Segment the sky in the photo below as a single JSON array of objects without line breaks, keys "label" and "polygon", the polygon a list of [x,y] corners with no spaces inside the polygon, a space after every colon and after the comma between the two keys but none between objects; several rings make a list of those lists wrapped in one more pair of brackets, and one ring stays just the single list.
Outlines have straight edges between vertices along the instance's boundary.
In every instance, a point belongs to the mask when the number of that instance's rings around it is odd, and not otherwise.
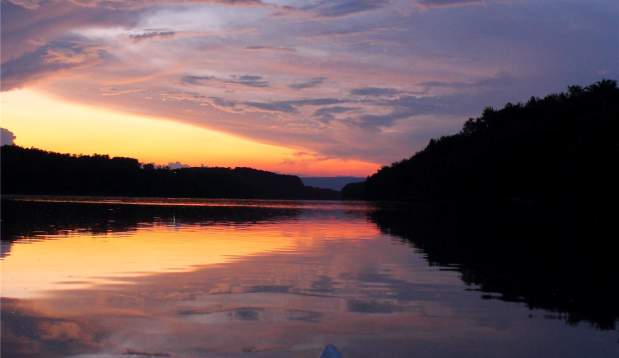
[{"label": "sky", "polygon": [[16,144],[70,153],[99,153],[135,157],[144,162],[216,166],[249,166],[273,171],[306,175],[369,175],[381,166],[411,156],[432,138],[457,132],[466,119],[477,116],[484,109],[564,90],[570,84],[586,85],[604,78],[619,79],[619,1],[613,0],[121,0],[0,0],[2,21],[0,109],[3,142],[13,140]]}]

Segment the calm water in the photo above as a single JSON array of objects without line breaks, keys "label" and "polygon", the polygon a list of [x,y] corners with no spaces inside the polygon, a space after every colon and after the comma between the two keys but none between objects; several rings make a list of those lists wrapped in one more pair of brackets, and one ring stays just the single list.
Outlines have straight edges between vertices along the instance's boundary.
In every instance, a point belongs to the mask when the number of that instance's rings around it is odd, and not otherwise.
[{"label": "calm water", "polygon": [[2,283],[2,357],[34,356],[133,357],[139,356],[184,357],[317,357],[326,343],[333,343],[348,357],[619,357],[619,332],[613,327],[602,329],[592,320],[568,325],[565,312],[529,308],[525,303],[503,301],[500,295],[463,282],[467,270],[457,265],[429,265],[426,253],[372,220],[374,208],[362,203],[264,201],[97,200],[40,198],[34,201],[3,202]]}]

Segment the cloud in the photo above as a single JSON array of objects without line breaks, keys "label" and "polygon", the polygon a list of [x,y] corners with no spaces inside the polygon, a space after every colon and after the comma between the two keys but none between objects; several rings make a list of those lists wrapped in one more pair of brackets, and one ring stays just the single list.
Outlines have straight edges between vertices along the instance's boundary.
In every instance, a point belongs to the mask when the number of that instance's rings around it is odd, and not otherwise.
[{"label": "cloud", "polygon": [[237,102],[223,98],[219,97],[210,97],[211,102],[210,104],[215,107],[218,108],[226,110],[229,109],[235,109],[237,105]]},{"label": "cloud", "polygon": [[479,4],[483,3],[485,0],[417,0],[417,4],[424,8],[436,8],[440,7],[461,6]]},{"label": "cloud", "polygon": [[0,128],[0,146],[7,145],[13,145],[16,138],[16,136],[9,130],[4,128]]},{"label": "cloud", "polygon": [[457,94],[437,96],[413,96],[409,95],[401,96],[397,98],[374,102],[375,105],[383,106],[389,109],[388,113],[378,114],[365,114],[356,118],[356,123],[363,128],[374,129],[381,127],[385,128],[394,125],[396,121],[423,115],[461,115],[465,116],[472,113],[482,106],[484,97],[489,98],[488,94],[481,95],[469,93],[457,93]]},{"label": "cloud", "polygon": [[[486,106],[496,106],[563,89],[570,84],[586,84],[604,77],[616,78],[619,74],[615,55],[618,38],[613,0],[601,0],[590,3],[520,2],[459,0],[396,0],[386,1],[318,0],[210,1],[188,0],[84,1],[52,0],[43,2],[2,0],[2,90],[31,85],[58,98],[157,117],[164,117],[269,143],[298,148],[331,156],[386,162],[407,156],[425,144],[430,137],[455,131],[468,116],[477,114]],[[423,8],[484,4],[469,11],[415,11]],[[54,81],[42,81],[50,75]],[[297,6],[288,12],[286,6]]]},{"label": "cloud", "polygon": [[225,84],[242,85],[242,86],[262,88],[271,86],[268,81],[264,80],[262,76],[254,75],[233,75],[228,79],[223,79],[213,76],[186,75],[181,78],[181,82],[192,85],[204,85],[210,82]]},{"label": "cloud", "polygon": [[64,352],[70,355],[80,352],[100,349],[99,343],[104,331],[92,322],[82,321],[72,318],[61,318],[31,309],[20,300],[3,298],[1,312],[3,321],[2,344],[3,353],[9,352],[8,355],[19,356],[42,356],[47,355],[51,352]]},{"label": "cloud", "polygon": [[310,106],[321,106],[338,104],[347,102],[348,101],[336,98],[315,98],[313,99],[304,99],[283,101],[265,102],[246,102],[245,105],[258,109],[269,111],[278,112],[283,112],[292,113],[297,111],[297,107]]},{"label": "cloud", "polygon": [[4,91],[15,89],[60,71],[86,66],[93,65],[103,57],[105,53],[105,49],[94,44],[83,43],[78,41],[56,41],[44,46],[43,46],[32,52],[26,53],[20,57],[9,61],[3,64],[1,70],[2,86],[1,90]]},{"label": "cloud", "polygon": [[325,114],[342,113],[348,112],[358,109],[354,107],[335,106],[331,106],[333,107],[324,107],[317,110],[313,113],[317,116],[320,116]]},{"label": "cloud", "polygon": [[100,90],[100,94],[103,96],[118,96],[130,94],[143,92],[145,90],[138,88],[120,88],[111,86],[109,87],[102,87]]},{"label": "cloud", "polygon": [[288,102],[246,102],[245,104],[250,107],[261,110],[273,112],[282,112],[291,113],[296,111],[296,107]]},{"label": "cloud", "polygon": [[0,0],[0,13],[2,28],[1,34],[2,38],[0,42],[2,63],[15,59],[26,53],[31,52],[51,42],[70,39],[74,36],[75,31],[84,28],[121,28],[132,27],[139,22],[138,12],[132,10],[116,11],[105,8],[89,8],[75,5],[68,1],[51,1],[37,3],[37,9],[28,9]]},{"label": "cloud", "polygon": [[181,78],[181,82],[188,84],[195,85],[200,85],[204,83],[202,82],[205,82],[218,79],[214,76],[206,76],[190,75],[186,75]]},{"label": "cloud", "polygon": [[234,79],[234,83],[235,83],[247,86],[256,87],[267,87],[269,86],[269,82],[263,80],[262,76],[250,75],[242,75],[237,77],[233,77]]},{"label": "cloud", "polygon": [[236,113],[262,111],[265,112],[296,113],[302,107],[311,106],[309,107],[326,106],[347,102],[347,100],[332,98],[319,98],[307,99],[289,100],[265,102],[253,101],[240,101],[213,96],[209,97],[192,93],[175,93],[173,94],[166,94],[166,99],[170,100],[198,102],[202,105],[206,104],[227,111]]},{"label": "cloud", "polygon": [[389,127],[393,125],[396,120],[407,118],[411,117],[417,114],[421,114],[421,112],[415,111],[415,108],[403,107],[399,107],[392,110],[386,114],[365,114],[358,117],[354,119],[354,123],[362,128],[367,129],[376,129],[382,127]]},{"label": "cloud", "polygon": [[291,52],[295,52],[297,51],[293,48],[287,47],[267,46],[253,45],[255,46],[247,46],[243,49],[248,50],[255,50],[274,51]]},{"label": "cloud", "polygon": [[464,82],[466,81],[425,81],[418,84],[426,89],[425,91],[435,88],[462,89],[481,89],[502,86],[510,85],[514,83],[515,79],[512,75],[506,72],[498,72],[496,75],[472,81]]},{"label": "cloud", "polygon": [[357,110],[358,109],[354,107],[338,106],[332,106],[330,107],[323,107],[316,110],[313,115],[321,121],[327,123],[331,121],[335,118],[333,114],[338,114],[345,113]]},{"label": "cloud", "polygon": [[323,83],[326,79],[326,77],[316,77],[306,81],[290,84],[288,87],[295,89],[304,89],[318,86]]},{"label": "cloud", "polygon": [[318,3],[304,7],[301,9],[311,11],[322,17],[342,17],[377,9],[384,7],[390,4],[390,1],[386,0],[320,0]]},{"label": "cloud", "polygon": [[377,114],[364,114],[354,119],[355,123],[363,128],[374,129],[393,126],[398,120],[408,119],[418,116],[428,115],[443,116],[462,116],[463,118],[480,112],[484,106],[503,103],[510,100],[510,88],[517,88],[523,84],[507,73],[501,72],[496,75],[468,82],[453,81],[455,82],[431,81],[422,83],[422,86],[447,88],[458,90],[452,93],[441,95],[430,95],[420,96],[408,94],[402,94],[395,98],[379,98],[369,102],[376,106],[387,108],[389,112]]},{"label": "cloud", "polygon": [[175,162],[171,162],[165,165],[167,167],[170,169],[178,169],[191,167],[188,165],[177,161]]},{"label": "cloud", "polygon": [[350,91],[351,95],[360,96],[380,97],[385,96],[393,96],[402,93],[402,91],[394,88],[372,87],[363,87],[359,88],[356,88]]},{"label": "cloud", "polygon": [[[102,7],[114,9],[132,9],[146,6],[150,6],[160,4],[169,4],[175,2],[170,0],[50,0],[5,0],[10,3],[31,10],[37,9],[45,3],[53,3],[64,2],[83,7]],[[209,3],[227,5],[264,5],[263,1],[257,0],[177,0],[176,3]]]},{"label": "cloud", "polygon": [[7,1],[15,5],[23,7],[23,8],[32,10],[37,9],[40,5],[40,0],[9,0]]},{"label": "cloud", "polygon": [[151,39],[162,39],[173,38],[177,32],[168,30],[147,30],[140,33],[135,33],[129,34],[130,38],[136,41]]}]

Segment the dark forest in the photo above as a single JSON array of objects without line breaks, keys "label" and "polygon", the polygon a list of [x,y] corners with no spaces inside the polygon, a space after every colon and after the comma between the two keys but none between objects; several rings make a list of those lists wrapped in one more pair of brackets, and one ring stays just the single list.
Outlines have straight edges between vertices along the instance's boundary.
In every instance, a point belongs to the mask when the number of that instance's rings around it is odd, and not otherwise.
[{"label": "dark forest", "polygon": [[156,167],[151,164],[141,165],[137,159],[102,155],[70,155],[11,145],[1,147],[2,164],[2,195],[11,194],[84,195],[103,196],[195,197],[212,198],[306,199],[333,199],[338,197],[338,192],[331,190],[304,186],[300,178],[292,175],[285,175],[248,168],[237,168],[203,167],[172,169],[165,167]]}]

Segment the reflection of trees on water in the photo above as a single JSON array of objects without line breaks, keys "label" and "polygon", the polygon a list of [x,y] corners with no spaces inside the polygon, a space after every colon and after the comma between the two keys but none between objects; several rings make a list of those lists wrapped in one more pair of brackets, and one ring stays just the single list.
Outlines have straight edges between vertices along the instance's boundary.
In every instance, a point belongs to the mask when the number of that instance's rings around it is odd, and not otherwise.
[{"label": "reflection of trees on water", "polygon": [[514,205],[468,205],[451,203],[408,206],[406,210],[383,209],[370,213],[370,217],[383,231],[402,238],[423,251],[431,264],[456,267],[465,283],[478,286],[485,294],[481,297],[523,302],[532,308],[541,308],[557,312],[570,324],[587,321],[602,329],[614,329],[619,315],[619,269],[616,263],[616,256],[619,245],[613,232],[611,215],[600,210],[566,210],[524,204]]},{"label": "reflection of trees on water", "polygon": [[2,252],[0,258],[10,253],[11,242],[17,239],[31,237],[38,234],[53,235],[76,230],[88,232],[92,234],[103,234],[111,232],[124,232],[137,230],[138,226],[151,225],[158,223],[172,225],[211,225],[215,223],[237,225],[247,225],[295,217],[300,213],[300,209],[288,208],[238,207],[169,206],[142,205],[70,203],[54,202],[56,203],[2,200]]}]

